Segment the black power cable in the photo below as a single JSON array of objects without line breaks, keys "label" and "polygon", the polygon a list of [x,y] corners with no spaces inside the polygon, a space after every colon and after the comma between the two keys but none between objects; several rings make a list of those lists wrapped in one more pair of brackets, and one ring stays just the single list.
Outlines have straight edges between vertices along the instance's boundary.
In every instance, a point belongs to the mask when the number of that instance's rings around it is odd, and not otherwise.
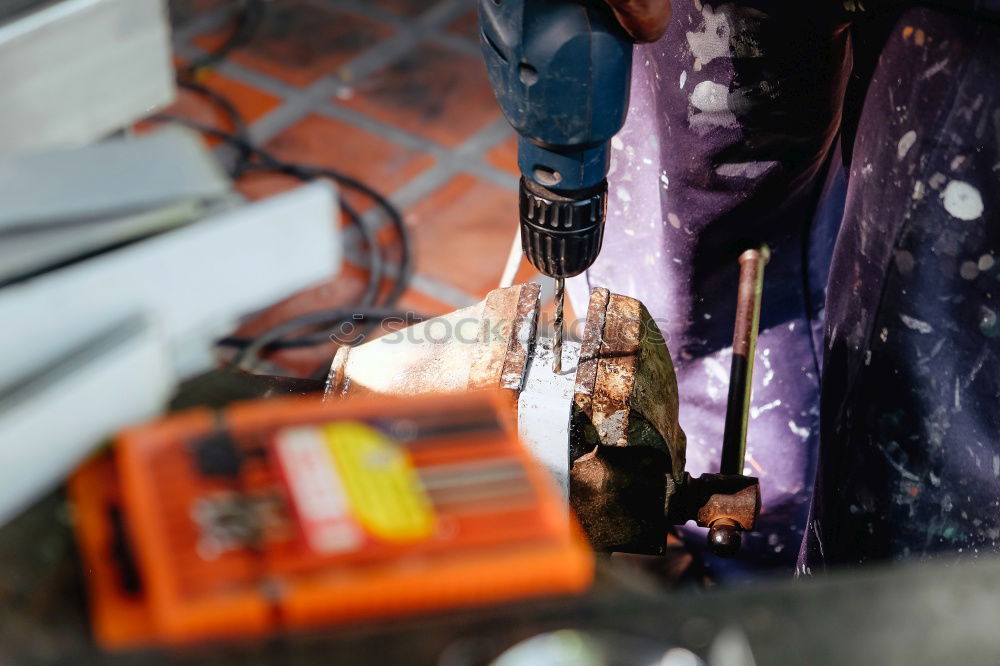
[{"label": "black power cable", "polygon": [[223,61],[235,50],[249,43],[262,22],[266,11],[265,0],[239,0],[240,5],[237,11],[233,30],[218,48],[194,60],[183,69],[184,74],[196,75],[203,70],[213,67]]},{"label": "black power cable", "polygon": [[[328,178],[347,188],[357,190],[371,198],[384,210],[399,237],[402,246],[399,275],[392,289],[382,304],[393,306],[407,287],[412,276],[412,254],[410,247],[409,233],[398,209],[382,195],[363,183],[338,171],[328,168],[281,161],[271,154],[256,146],[245,136],[245,132],[229,132],[178,116],[159,114],[153,120],[172,122],[183,125],[207,135],[220,139],[236,148],[245,159],[231,171],[232,177],[238,178],[252,171],[260,172],[273,171],[306,181],[322,178]],[[385,272],[377,240],[374,233],[354,208],[342,200],[341,209],[352,224],[357,229],[369,251],[369,280],[361,305],[377,305],[377,294]],[[212,100],[223,100],[232,108],[231,104],[215,91],[210,91]],[[184,87],[193,90],[209,90],[204,87],[185,83]],[[245,127],[241,121],[232,123],[238,127]],[[255,157],[259,162],[252,162]]]},{"label": "black power cable", "polygon": [[[421,321],[422,317],[390,308],[374,308],[370,309],[338,309],[313,312],[298,316],[274,326],[255,337],[238,351],[233,360],[233,366],[244,367],[262,351],[288,334],[300,329],[310,327],[322,327],[326,329],[347,323],[352,326],[350,333],[354,333],[353,328],[364,322],[363,330],[348,340],[340,341],[345,345],[357,344],[370,328],[372,324],[391,322],[403,324],[409,324]],[[322,338],[323,343],[337,339],[331,335]],[[340,334],[346,337],[349,331],[340,330]]]},{"label": "black power cable", "polygon": [[340,309],[308,313],[277,325],[253,338],[228,337],[218,341],[220,345],[240,348],[233,364],[246,366],[264,350],[315,346],[335,340],[332,335],[314,333],[298,337],[284,338],[288,334],[302,329],[319,328],[324,330],[350,323],[364,322],[362,329],[352,340],[339,341],[343,344],[358,344],[373,328],[390,317],[409,324],[421,319],[411,313],[405,313],[394,308],[412,278],[412,254],[409,234],[399,210],[380,193],[361,181],[335,169],[284,161],[256,145],[251,139],[243,116],[227,97],[211,88],[182,77],[178,82],[180,86],[208,99],[225,114],[234,130],[230,132],[181,117],[161,114],[152,119],[181,124],[222,141],[238,151],[231,173],[234,180],[252,172],[276,172],[304,181],[325,178],[335,181],[344,188],[354,190],[371,199],[385,214],[399,238],[401,247],[399,272],[391,289],[384,299],[379,299],[379,289],[385,270],[381,249],[374,232],[353,207],[342,201],[340,206],[350,222],[358,231],[369,252],[369,279],[359,307],[355,309]]},{"label": "black power cable", "polygon": [[[186,125],[204,134],[215,136],[236,149],[237,155],[233,166],[230,170],[230,177],[235,180],[242,176],[255,152],[255,148],[249,135],[249,130],[243,115],[227,97],[209,87],[188,78],[179,76],[176,83],[179,87],[202,96],[219,108],[228,119],[233,128],[231,133],[177,116],[160,115],[154,118]],[[227,139],[233,137],[232,141]]]},{"label": "black power cable", "polygon": [[384,303],[393,306],[408,286],[412,275],[412,255],[408,229],[399,210],[381,194],[366,184],[338,170],[330,168],[282,161],[253,143],[248,137],[241,117],[231,103],[219,93],[198,84],[182,81],[181,86],[205,95],[220,106],[232,120],[238,131],[230,132],[212,127],[181,117],[162,114],[153,117],[154,120],[168,121],[184,125],[209,136],[215,137],[236,148],[242,158],[231,171],[232,178],[238,178],[250,171],[273,171],[306,181],[322,178],[333,180],[343,187],[357,191],[371,199],[383,210],[401,242],[400,270],[397,280]]}]

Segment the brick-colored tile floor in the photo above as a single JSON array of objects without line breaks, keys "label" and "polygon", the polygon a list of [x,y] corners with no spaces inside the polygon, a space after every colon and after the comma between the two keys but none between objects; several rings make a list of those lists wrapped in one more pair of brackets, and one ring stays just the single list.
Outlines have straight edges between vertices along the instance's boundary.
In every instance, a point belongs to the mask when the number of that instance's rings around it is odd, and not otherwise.
[{"label": "brick-colored tile floor", "polygon": [[226,0],[170,0],[169,7],[170,19],[176,25],[182,25],[209,11],[222,7],[226,4]]},{"label": "brick-colored tile floor", "polygon": [[460,174],[410,208],[405,215],[413,237],[417,272],[471,293],[479,299],[497,286],[517,227],[516,207],[510,205],[512,198],[507,190],[465,174]]},{"label": "brick-colored tile floor", "polygon": [[[301,87],[306,86],[325,76],[335,72],[367,49],[372,47],[394,32],[393,27],[356,13],[338,10],[335,3],[324,3],[313,0],[283,0],[267,4],[266,15],[252,41],[244,48],[233,54],[233,60],[284,82]],[[193,42],[203,49],[215,49],[232,30],[224,24],[220,29],[198,37]]]},{"label": "brick-colored tile floor", "polygon": [[436,4],[436,0],[368,0],[373,5],[398,16],[412,18],[416,17],[430,9]]},{"label": "brick-colored tile floor", "polygon": [[[223,94],[237,106],[248,123],[252,123],[279,107],[282,101],[280,97],[268,93],[241,81],[216,72],[211,72],[204,76],[200,83]],[[221,109],[203,96],[182,88],[178,90],[178,99],[173,105],[164,111],[165,114],[182,116],[203,124],[229,131],[235,130],[231,121]],[[213,146],[221,142],[221,139],[209,138],[208,143]]]},{"label": "brick-colored tile floor", "polygon": [[485,74],[485,66],[478,56],[458,52],[448,47],[422,41],[405,57],[396,60],[354,84],[353,95],[338,95],[336,102],[385,123],[395,126],[454,149],[501,115]]},{"label": "brick-colored tile floor", "polygon": [[[431,316],[473,303],[497,285],[516,227],[516,142],[493,98],[480,57],[474,0],[282,0],[268,3],[263,22],[253,38],[202,79],[205,84],[227,95],[246,116],[255,140],[284,159],[340,169],[380,190],[402,209],[413,240],[415,271],[413,282],[399,306]],[[363,292],[367,273],[365,253],[356,236],[345,232],[346,267],[336,278],[284,300],[244,325],[241,334],[251,334],[296,315],[350,304]],[[218,45],[231,31],[235,0],[171,0],[177,58],[188,62]],[[295,349],[274,354],[268,359],[295,373],[310,373],[329,359],[333,345],[319,349]],[[244,176],[237,185],[247,198],[259,199],[298,185],[288,176],[262,173]],[[202,101],[185,94],[171,111],[225,128],[225,120]],[[371,223],[380,224],[379,212],[351,192],[345,198],[365,211]],[[523,261],[517,280],[537,279],[537,272]],[[379,236],[390,245],[396,238],[387,224]]]},{"label": "brick-colored tile floor", "polygon": [[[305,117],[267,142],[265,148],[281,159],[335,169],[374,187],[385,195],[390,195],[436,162],[435,158],[426,152],[404,146],[389,140],[378,134],[361,129],[339,120],[312,114]],[[356,209],[362,211],[369,207],[370,201],[353,191],[344,190],[340,193]]]},{"label": "brick-colored tile floor", "polygon": [[488,163],[515,175],[516,176],[520,173],[517,164],[517,145],[518,143],[516,135],[512,134],[508,138],[496,145],[485,153],[485,158]]},{"label": "brick-colored tile floor", "polygon": [[478,16],[475,9],[470,9],[461,15],[450,24],[447,29],[451,33],[463,37],[477,44],[479,39]]}]

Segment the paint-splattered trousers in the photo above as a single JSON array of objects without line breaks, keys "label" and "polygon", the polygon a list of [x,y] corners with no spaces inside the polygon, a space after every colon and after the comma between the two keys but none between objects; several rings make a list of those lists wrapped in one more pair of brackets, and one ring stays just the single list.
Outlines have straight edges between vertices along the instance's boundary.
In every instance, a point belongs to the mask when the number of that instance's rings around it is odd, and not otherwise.
[{"label": "paint-splattered trousers", "polygon": [[721,443],[735,302],[736,256],[749,242],[770,244],[745,470],[761,479],[764,501],[759,530],[744,541],[748,553],[728,574],[773,567],[792,569],[801,550],[801,572],[832,564],[928,555],[942,551],[993,552],[1000,548],[1000,192],[1000,31],[983,6],[886,10],[873,2],[746,1],[722,4],[677,0],[668,34],[656,43],[636,48],[629,120],[614,142],[605,246],[596,265],[568,287],[579,312],[589,287],[601,285],[644,300],[666,336],[677,365],[690,472],[717,471]]}]

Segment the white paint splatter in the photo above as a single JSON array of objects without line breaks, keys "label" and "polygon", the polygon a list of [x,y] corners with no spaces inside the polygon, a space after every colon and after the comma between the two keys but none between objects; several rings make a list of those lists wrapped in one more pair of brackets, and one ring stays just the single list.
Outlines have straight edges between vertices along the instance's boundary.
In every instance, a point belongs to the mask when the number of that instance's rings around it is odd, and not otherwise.
[{"label": "white paint splatter", "polygon": [[913,200],[919,200],[923,198],[925,191],[924,183],[921,181],[915,181],[914,185],[912,197]]},{"label": "white paint splatter", "polygon": [[777,161],[763,161],[759,162],[729,163],[719,165],[714,171],[719,175],[725,177],[740,177],[748,179],[754,179],[759,177],[779,165]]},{"label": "white paint splatter", "polygon": [[984,254],[978,259],[977,265],[980,271],[987,271],[991,269],[995,264],[995,260],[993,256],[989,254]]},{"label": "white paint splatter", "polygon": [[624,149],[624,144],[622,140],[619,136],[614,136],[611,141],[611,145],[613,149],[620,150]]},{"label": "white paint splatter", "polygon": [[738,127],[737,119],[728,105],[729,88],[724,85],[710,81],[703,81],[697,85],[691,93],[688,120],[692,129],[703,136],[713,129],[718,128],[725,128],[734,129]]},{"label": "white paint splatter", "polygon": [[660,181],[664,190],[669,189],[669,179],[665,172],[660,174]]},{"label": "white paint splatter", "polygon": [[941,196],[946,211],[955,218],[968,221],[977,219],[982,216],[984,209],[983,201],[979,190],[964,181],[951,180],[946,187]]},{"label": "white paint splatter", "polygon": [[[904,468],[902,464],[892,458],[889,451],[888,451],[883,447],[878,447],[889,464],[901,474],[906,479],[916,482],[920,481],[919,477],[905,468]],[[898,449],[898,444],[894,442],[889,443]]]},{"label": "white paint splatter", "polygon": [[750,410],[750,417],[753,419],[757,419],[761,414],[781,406],[782,402],[779,398],[760,407],[752,406]]},{"label": "white paint splatter", "polygon": [[692,93],[690,100],[693,105],[701,111],[708,112],[729,112],[727,100],[729,92],[729,88],[725,85],[711,81],[704,81],[696,85]]},{"label": "white paint splatter", "polygon": [[918,331],[923,334],[928,334],[933,332],[933,327],[926,322],[900,313],[900,318],[905,325],[912,330]]},{"label": "white paint splatter", "polygon": [[710,5],[702,8],[703,25],[696,31],[686,33],[686,38],[692,54],[696,59],[696,65],[706,65],[716,58],[726,58],[730,56],[730,42],[732,35],[732,29],[727,14],[732,5],[719,8],[717,13]]},{"label": "white paint splatter", "polygon": [[788,420],[788,426],[791,432],[800,437],[804,441],[808,439],[811,433],[810,429],[807,427],[802,427],[797,425],[793,420]]},{"label": "white paint splatter", "polygon": [[668,222],[676,229],[680,229],[681,223],[679,218],[676,214],[671,212],[667,216]]},{"label": "white paint splatter", "polygon": [[680,89],[684,89],[685,85],[686,85],[687,75],[686,71],[682,71],[680,76],[679,83],[679,87]]},{"label": "white paint splatter", "polygon": [[899,140],[897,147],[897,151],[898,159],[902,160],[916,141],[917,135],[914,130],[910,130],[903,135]]},{"label": "white paint splatter", "polygon": [[766,349],[761,356],[761,360],[765,368],[765,372],[762,381],[763,386],[768,386],[774,378],[775,374],[770,361],[770,350]]},{"label": "white paint splatter", "polygon": [[715,358],[706,356],[704,364],[706,372],[711,379],[714,379],[728,385],[729,379],[727,372],[720,362]]},{"label": "white paint splatter", "polygon": [[924,79],[928,79],[938,73],[944,70],[948,63],[948,59],[946,58],[936,63],[923,72],[922,77]]}]

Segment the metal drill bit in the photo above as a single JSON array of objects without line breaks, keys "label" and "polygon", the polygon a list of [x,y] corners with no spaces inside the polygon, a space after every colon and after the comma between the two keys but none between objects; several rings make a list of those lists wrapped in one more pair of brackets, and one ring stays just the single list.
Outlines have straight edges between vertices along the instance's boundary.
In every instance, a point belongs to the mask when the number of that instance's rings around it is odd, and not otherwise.
[{"label": "metal drill bit", "polygon": [[555,302],[556,306],[554,322],[553,365],[553,372],[557,374],[561,373],[562,369],[562,351],[564,332],[564,278],[557,278],[555,282]]}]

